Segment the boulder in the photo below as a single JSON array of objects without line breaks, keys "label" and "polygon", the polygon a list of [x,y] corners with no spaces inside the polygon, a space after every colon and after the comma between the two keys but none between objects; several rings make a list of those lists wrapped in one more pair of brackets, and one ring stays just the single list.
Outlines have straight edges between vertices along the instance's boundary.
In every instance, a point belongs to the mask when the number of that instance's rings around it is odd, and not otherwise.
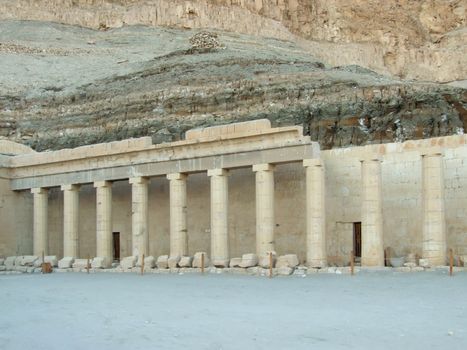
[{"label": "boulder", "polygon": [[270,253],[272,253],[272,267],[274,267],[276,259],[276,252],[272,251],[271,252],[267,252],[264,254],[260,255],[258,265],[264,268],[269,268],[270,262]]},{"label": "boulder", "polygon": [[14,265],[17,266],[21,266],[21,263],[23,259],[23,256],[16,256],[16,258],[14,262]]},{"label": "boulder", "polygon": [[151,268],[151,269],[155,267],[156,265],[156,261],[154,257],[155,256],[148,256],[144,258],[144,262],[145,268]]},{"label": "boulder", "polygon": [[188,256],[182,256],[178,264],[181,267],[192,267],[192,264],[193,258]]},{"label": "boulder", "polygon": [[242,258],[236,257],[237,258],[233,258],[230,260],[229,267],[232,268],[240,267],[241,261],[242,263]]},{"label": "boulder", "polygon": [[168,260],[168,266],[170,269],[174,269],[178,267],[178,264],[181,259],[181,257],[179,256],[170,256]]},{"label": "boulder", "polygon": [[162,255],[164,256],[159,256],[157,259],[156,265],[158,269],[167,269],[168,267],[168,262],[169,256],[167,255]]},{"label": "boulder", "polygon": [[210,265],[210,261],[206,253],[204,252],[199,252],[195,253],[192,264],[193,268],[201,268],[202,264],[202,256],[204,253],[204,267],[208,267]]},{"label": "boulder", "polygon": [[211,261],[213,266],[218,267],[223,267],[221,268],[228,267],[229,265],[230,260],[228,259],[216,258],[212,258]]},{"label": "boulder", "polygon": [[137,258],[136,256],[130,256],[128,257],[124,257],[120,262],[120,267],[123,269],[130,269],[136,266]]},{"label": "boulder", "polygon": [[19,263],[21,266],[25,266],[30,267],[34,266],[35,261],[39,259],[38,258],[37,256],[31,256],[27,255],[29,256],[23,256]]},{"label": "boulder", "polygon": [[282,266],[278,268],[277,267],[277,271],[278,275],[282,275],[286,276],[290,275],[294,272],[294,268],[286,266]]},{"label": "boulder", "polygon": [[430,267],[430,263],[428,259],[419,259],[419,266],[424,268],[428,268]]},{"label": "boulder", "polygon": [[14,265],[16,258],[16,256],[10,256],[12,257],[7,257],[4,262],[4,266],[5,265],[7,270],[13,270]]},{"label": "boulder", "polygon": [[72,265],[73,268],[81,269],[85,269],[87,266],[87,259],[75,259],[73,264]]},{"label": "boulder", "polygon": [[56,267],[58,266],[58,260],[57,256],[45,256],[44,258],[44,262],[52,264],[51,265],[51,266]]},{"label": "boulder", "polygon": [[[458,255],[459,266],[463,267],[467,267],[467,255],[460,255],[459,257]],[[1,262],[0,264],[1,266]]]},{"label": "boulder", "polygon": [[412,268],[417,266],[415,262],[407,262],[403,264],[404,267],[408,267]]},{"label": "boulder", "polygon": [[65,257],[58,262],[58,266],[60,269],[64,269],[71,268],[75,260],[74,257]]},{"label": "boulder", "polygon": [[108,268],[111,266],[111,262],[105,257],[97,257],[93,258],[91,263],[91,267],[95,269],[101,269]]},{"label": "boulder", "polygon": [[242,256],[242,260],[240,264],[240,267],[244,268],[253,267],[257,265],[258,263],[258,258],[256,254],[243,254]]},{"label": "boulder", "polygon": [[280,268],[281,267],[289,267],[293,268],[299,265],[299,261],[297,255],[295,254],[286,254],[288,255],[279,256],[276,262],[276,267]]}]

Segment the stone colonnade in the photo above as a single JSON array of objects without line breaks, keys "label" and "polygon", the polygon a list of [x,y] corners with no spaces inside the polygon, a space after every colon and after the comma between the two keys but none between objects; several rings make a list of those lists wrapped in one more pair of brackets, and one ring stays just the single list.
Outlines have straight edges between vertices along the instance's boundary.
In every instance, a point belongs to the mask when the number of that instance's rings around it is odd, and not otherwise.
[{"label": "stone colonnade", "polygon": [[[446,257],[446,242],[444,200],[443,158],[440,152],[422,154],[423,218],[423,256],[433,265],[444,265]],[[384,266],[381,160],[377,156],[366,158],[361,161],[362,180],[362,266]],[[325,172],[321,159],[305,159],[302,163],[306,170],[306,260],[310,267],[326,267]],[[229,260],[228,219],[228,169],[212,169],[207,171],[211,185],[211,258],[214,266],[228,266]],[[274,164],[255,164],[251,169],[255,172],[256,186],[256,254],[261,255],[275,250],[274,231],[275,224],[274,213]],[[172,173],[167,175],[170,185],[170,256],[183,256],[188,254],[187,223],[187,173]],[[149,179],[145,177],[129,178],[132,189],[132,254],[139,257],[149,254],[148,203],[148,189]],[[112,192],[112,183],[108,181],[98,181],[93,184],[96,189],[96,256],[104,258],[105,266],[110,266],[113,258],[112,245],[112,218],[111,214]],[[78,257],[79,193],[79,184],[61,186],[64,196],[64,256]],[[33,250],[35,255],[48,254],[47,247],[47,202],[48,190],[44,188],[34,188],[34,211]]]}]

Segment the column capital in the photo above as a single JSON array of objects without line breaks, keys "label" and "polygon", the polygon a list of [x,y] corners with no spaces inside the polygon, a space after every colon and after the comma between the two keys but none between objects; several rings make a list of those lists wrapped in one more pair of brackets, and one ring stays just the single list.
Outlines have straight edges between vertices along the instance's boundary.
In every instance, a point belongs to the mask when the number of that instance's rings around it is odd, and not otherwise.
[{"label": "column capital", "polygon": [[36,194],[44,194],[48,193],[48,189],[46,188],[32,188],[31,191],[31,193]]},{"label": "column capital", "polygon": [[438,146],[436,147],[432,147],[421,150],[420,153],[422,157],[427,157],[425,156],[432,157],[437,157],[435,156],[443,157],[445,153],[445,152],[444,148]]},{"label": "column capital", "polygon": [[227,169],[219,168],[217,169],[209,169],[207,172],[207,176],[211,177],[212,176],[227,176],[229,175],[229,171]]},{"label": "column capital", "polygon": [[68,184],[66,185],[62,185],[61,188],[62,191],[79,191],[81,186],[77,184]]},{"label": "column capital", "polygon": [[312,159],[304,159],[303,162],[303,166],[306,167],[321,167],[324,165],[321,159],[319,158],[314,158]]},{"label": "column capital", "polygon": [[167,179],[170,180],[185,180],[187,178],[187,174],[183,173],[170,173],[172,174],[167,174]]},{"label": "column capital", "polygon": [[265,164],[257,164],[253,165],[252,170],[253,168],[253,172],[264,171],[274,171],[275,169],[275,165],[273,164],[267,163],[263,163]]},{"label": "column capital", "polygon": [[129,183],[132,184],[148,184],[150,182],[149,178],[145,177],[132,177],[134,178],[129,178]]},{"label": "column capital", "polygon": [[112,182],[108,181],[97,181],[96,182],[95,181],[93,185],[95,188],[106,187],[110,187],[112,186]]}]

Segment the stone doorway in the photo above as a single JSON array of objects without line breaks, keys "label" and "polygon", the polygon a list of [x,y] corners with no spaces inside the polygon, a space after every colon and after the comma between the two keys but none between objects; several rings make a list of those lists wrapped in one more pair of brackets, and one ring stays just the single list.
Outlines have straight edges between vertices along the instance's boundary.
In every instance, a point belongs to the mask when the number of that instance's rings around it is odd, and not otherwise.
[{"label": "stone doorway", "polygon": [[361,222],[354,222],[353,225],[353,249],[356,262],[358,261],[359,262],[361,258]]},{"label": "stone doorway", "polygon": [[113,260],[120,261],[120,232],[113,232]]}]

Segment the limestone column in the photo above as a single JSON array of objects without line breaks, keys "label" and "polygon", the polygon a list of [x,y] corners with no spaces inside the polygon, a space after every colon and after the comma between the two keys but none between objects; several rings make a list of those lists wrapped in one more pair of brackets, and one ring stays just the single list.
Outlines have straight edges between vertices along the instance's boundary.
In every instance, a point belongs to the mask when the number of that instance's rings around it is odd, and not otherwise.
[{"label": "limestone column", "polygon": [[362,251],[361,262],[362,266],[384,266],[383,226],[382,203],[382,190],[381,167],[381,162],[378,156],[373,156],[361,161],[362,177]]},{"label": "limestone column", "polygon": [[112,183],[107,181],[99,181],[94,183],[94,187],[96,188],[96,256],[98,257],[105,258],[104,265],[109,267],[113,261],[112,232]]},{"label": "limestone column", "polygon": [[274,233],[274,228],[275,224],[274,219],[274,165],[270,164],[258,164],[253,166],[253,171],[256,172],[256,251],[258,256],[266,253],[266,252],[275,250]]},{"label": "limestone column", "polygon": [[422,254],[423,258],[428,259],[432,266],[446,265],[446,231],[445,210],[444,187],[443,154],[441,149],[433,150],[422,155],[422,168],[423,212],[423,235]]},{"label": "limestone column", "polygon": [[48,189],[44,188],[34,188],[30,190],[33,194],[33,254],[36,256],[42,256],[42,252],[43,253],[48,256]]},{"label": "limestone column", "polygon": [[187,213],[187,202],[186,183],[187,175],[180,173],[167,174],[167,177],[170,181],[170,256],[182,256],[187,255],[188,251],[187,232],[187,221],[186,217]]},{"label": "limestone column", "polygon": [[149,254],[149,241],[148,218],[148,186],[149,180],[144,177],[129,178],[129,182],[132,186],[132,255],[141,258],[143,254],[147,257]]},{"label": "limestone column", "polygon": [[228,223],[228,171],[224,169],[215,169],[207,171],[210,178],[211,188],[211,259],[214,266],[228,267],[229,265]]},{"label": "limestone column", "polygon": [[62,185],[61,189],[64,195],[64,216],[63,240],[64,248],[63,257],[73,257],[75,258],[79,256],[79,242],[78,238],[79,218],[79,193],[80,185]]},{"label": "limestone column", "polygon": [[325,228],[325,176],[323,162],[319,159],[305,159],[303,162],[304,167],[306,167],[306,240],[307,264],[311,267],[325,267],[327,264]]}]

